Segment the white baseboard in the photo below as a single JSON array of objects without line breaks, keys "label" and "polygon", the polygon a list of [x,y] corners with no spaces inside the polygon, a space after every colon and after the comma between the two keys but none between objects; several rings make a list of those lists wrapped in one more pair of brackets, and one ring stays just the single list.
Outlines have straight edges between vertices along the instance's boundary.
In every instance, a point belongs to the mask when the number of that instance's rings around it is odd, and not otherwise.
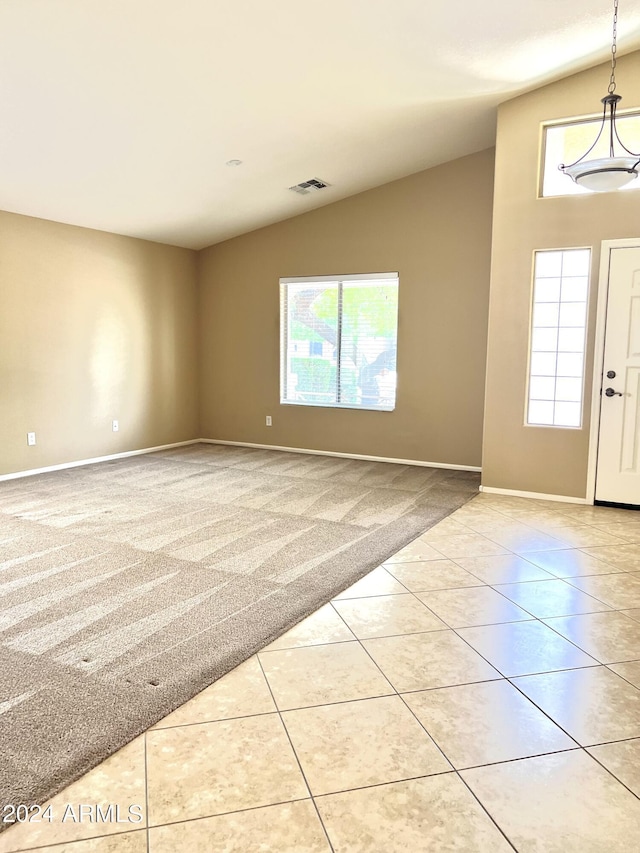
[{"label": "white baseboard", "polygon": [[35,469],[30,469],[23,471],[0,475],[0,482],[15,479],[77,467],[134,456],[202,442],[199,438],[186,441],[173,443],[164,445],[129,451],[98,457],[69,462]]},{"label": "white baseboard", "polygon": [[482,470],[479,466],[473,466],[416,460],[385,457],[329,451],[283,446],[223,440],[203,439],[199,442],[213,444],[256,448],[270,450],[345,458],[369,461],[382,462],[407,465],[479,472]]},{"label": "white baseboard", "polygon": [[242,442],[200,438],[186,441],[129,451],[98,457],[80,460],[49,466],[0,475],[0,482],[92,464],[145,454],[178,447],[202,443],[247,447],[297,453],[328,456],[408,465],[480,472],[481,468],[477,466],[471,466],[415,460],[336,452],[311,449]]},{"label": "white baseboard", "polygon": [[586,504],[591,503],[585,498],[559,495],[500,488],[492,487],[481,485],[479,490],[484,493],[509,496],[513,496],[533,499],[580,504]]}]

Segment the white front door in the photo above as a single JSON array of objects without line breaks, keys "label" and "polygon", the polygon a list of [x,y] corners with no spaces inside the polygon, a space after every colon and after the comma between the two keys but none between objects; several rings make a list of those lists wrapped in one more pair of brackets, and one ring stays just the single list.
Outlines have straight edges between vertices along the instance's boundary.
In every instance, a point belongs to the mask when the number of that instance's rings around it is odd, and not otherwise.
[{"label": "white front door", "polygon": [[640,245],[631,247],[611,248],[610,256],[600,416],[595,495],[596,500],[640,506]]}]

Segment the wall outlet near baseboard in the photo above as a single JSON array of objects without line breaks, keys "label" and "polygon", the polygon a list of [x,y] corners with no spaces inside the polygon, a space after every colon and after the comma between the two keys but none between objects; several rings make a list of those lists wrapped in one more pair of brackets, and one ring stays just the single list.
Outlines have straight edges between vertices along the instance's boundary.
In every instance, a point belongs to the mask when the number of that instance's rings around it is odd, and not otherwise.
[{"label": "wall outlet near baseboard", "polygon": [[119,430],[119,421],[115,419],[112,422],[112,431],[114,432],[118,432]]},{"label": "wall outlet near baseboard", "polygon": [[34,432],[28,432],[27,435],[27,442],[28,446],[35,446],[36,444],[36,433]]},{"label": "wall outlet near baseboard", "polygon": [[266,425],[267,427],[271,427],[272,425],[272,416],[267,415],[266,418]]}]

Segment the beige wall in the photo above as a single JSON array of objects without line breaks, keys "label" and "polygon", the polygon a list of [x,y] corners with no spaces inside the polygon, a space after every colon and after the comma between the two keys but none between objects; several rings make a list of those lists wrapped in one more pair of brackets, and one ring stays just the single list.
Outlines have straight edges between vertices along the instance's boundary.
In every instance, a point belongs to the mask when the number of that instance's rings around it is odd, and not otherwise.
[{"label": "beige wall", "polygon": [[[541,122],[597,112],[608,83],[609,70],[605,64],[517,98],[500,106],[498,119],[487,381],[483,462],[483,484],[487,486],[580,497],[586,494],[595,316],[601,240],[640,236],[640,191],[537,199],[540,127]],[[593,251],[583,429],[577,430],[524,426],[533,250],[540,249],[591,246]],[[617,74],[619,92],[625,96],[620,108],[640,107],[640,51],[619,59]]]},{"label": "beige wall", "polygon": [[[200,254],[201,426],[203,437],[473,466],[480,465],[494,152],[490,149],[429,170],[209,248]],[[381,272],[398,270],[400,277],[397,408],[391,413],[279,405],[279,277]],[[273,427],[265,427],[265,415],[273,416]]]},{"label": "beige wall", "polygon": [[[3,212],[0,221],[0,474],[8,473],[195,438],[198,434],[197,413],[197,352],[194,333],[197,307],[196,252]],[[27,447],[26,432],[36,431],[37,446]],[[120,421],[120,432],[113,433],[110,424],[114,418]]]},{"label": "beige wall", "polygon": [[[640,192],[537,199],[540,123],[597,111],[608,80],[606,64],[514,99],[500,106],[493,192],[493,150],[481,152],[214,246],[200,253],[0,212],[0,474],[183,440],[203,437],[467,465],[483,464],[483,483],[488,486],[582,497],[586,491],[595,317],[600,241],[640,235]],[[400,298],[397,409],[391,413],[280,406],[278,280],[282,276],[391,271],[400,272]],[[524,426],[532,257],[534,249],[591,246],[593,253],[584,428],[569,430]],[[625,109],[640,106],[640,51],[619,59],[618,79]],[[486,396],[483,402],[487,311],[489,324]],[[488,308],[489,251],[493,208],[491,294]],[[37,431],[38,446],[27,448],[26,431]],[[111,432],[111,419],[120,419],[120,433]],[[273,415],[273,428],[264,426],[265,414]],[[483,404],[485,436],[481,452]]]}]

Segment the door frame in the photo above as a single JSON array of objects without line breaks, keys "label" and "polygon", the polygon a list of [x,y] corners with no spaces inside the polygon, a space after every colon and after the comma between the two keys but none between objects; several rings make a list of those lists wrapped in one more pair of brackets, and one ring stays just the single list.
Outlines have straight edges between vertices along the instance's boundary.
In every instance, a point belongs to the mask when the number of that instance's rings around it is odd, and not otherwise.
[{"label": "door frame", "polygon": [[611,251],[618,248],[640,248],[640,236],[636,238],[627,238],[602,241],[601,245],[599,275],[598,280],[598,292],[592,378],[592,391],[586,500],[587,504],[594,504],[596,485],[596,470],[600,423],[602,378],[604,366],[604,351]]}]

